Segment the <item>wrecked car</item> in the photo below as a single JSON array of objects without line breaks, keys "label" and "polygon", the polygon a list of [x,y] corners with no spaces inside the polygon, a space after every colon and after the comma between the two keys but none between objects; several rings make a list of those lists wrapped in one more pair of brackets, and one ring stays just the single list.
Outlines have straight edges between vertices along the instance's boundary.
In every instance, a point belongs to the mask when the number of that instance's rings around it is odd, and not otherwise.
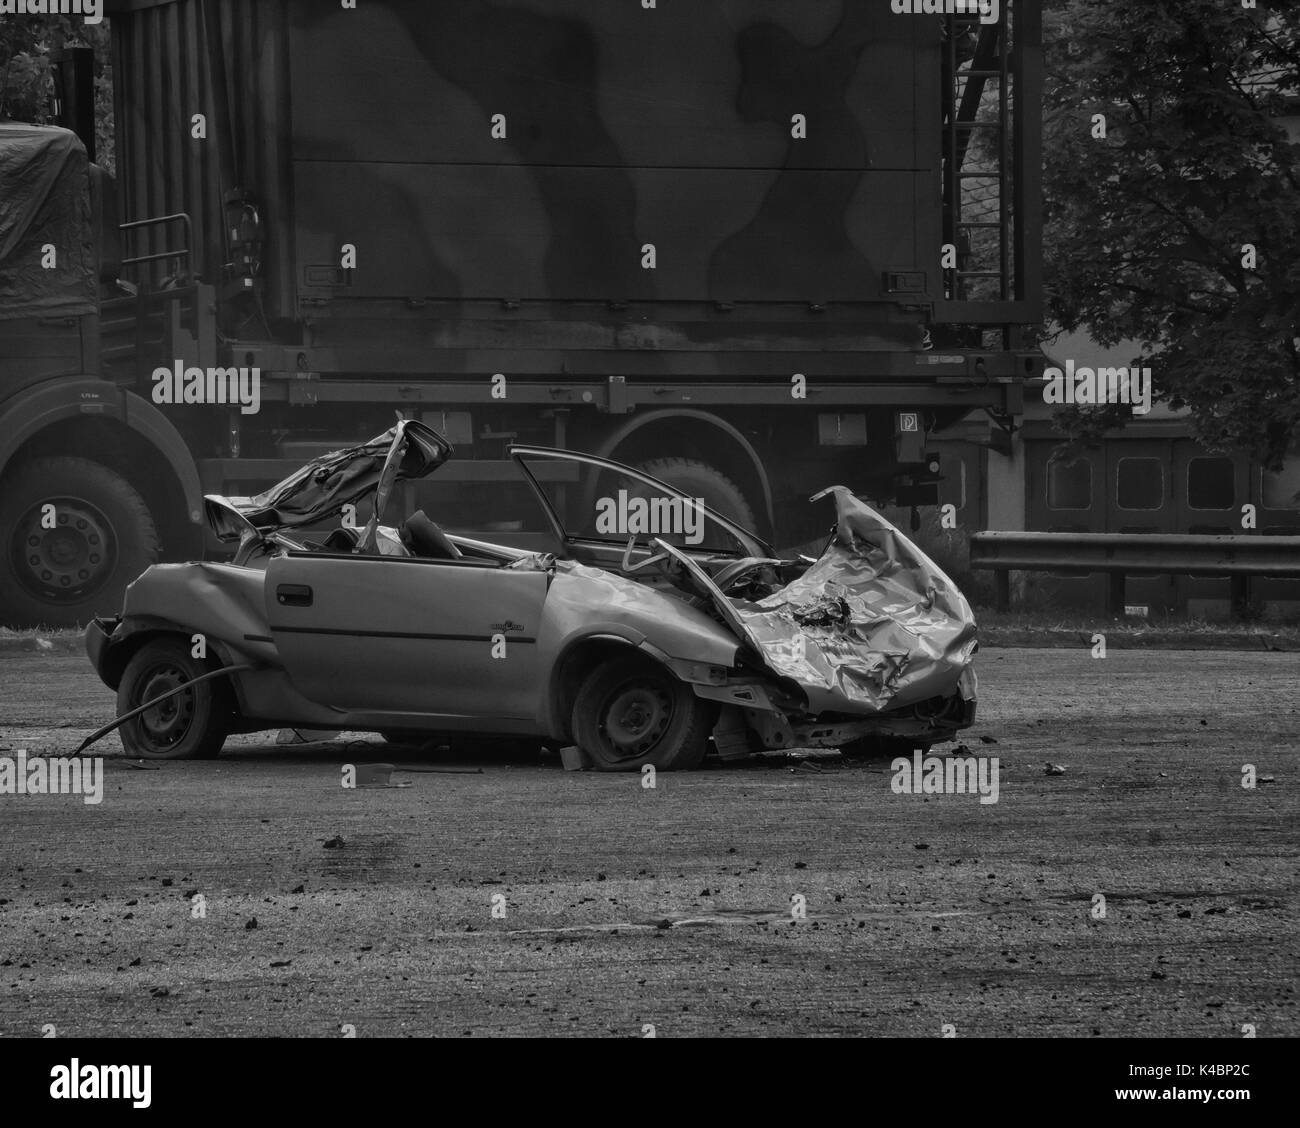
[{"label": "wrecked car", "polygon": [[[817,747],[856,751],[927,747],[974,723],[976,627],[969,604],[951,580],[893,525],[843,487],[826,490],[812,504],[834,503],[834,528],[820,557],[782,558],[757,535],[663,482],[621,464],[570,451],[527,446],[509,448],[535,522],[519,517],[518,494],[489,512],[492,541],[437,523],[420,507],[395,526],[381,523],[400,493],[409,503],[454,453],[448,440],[420,422],[405,420],[368,443],[322,456],[256,498],[207,497],[208,526],[234,550],[233,561],[153,565],[128,587],[121,616],[95,620],[87,631],[87,651],[102,681],[117,692],[122,742],[132,757],[214,757],[228,734],[282,727],[374,731],[396,741],[472,734],[575,747],[599,770],[690,769],[711,747],[726,759],[768,750]],[[508,497],[506,486],[472,487],[470,474],[445,489],[448,515],[470,493],[483,526],[483,497]]]}]

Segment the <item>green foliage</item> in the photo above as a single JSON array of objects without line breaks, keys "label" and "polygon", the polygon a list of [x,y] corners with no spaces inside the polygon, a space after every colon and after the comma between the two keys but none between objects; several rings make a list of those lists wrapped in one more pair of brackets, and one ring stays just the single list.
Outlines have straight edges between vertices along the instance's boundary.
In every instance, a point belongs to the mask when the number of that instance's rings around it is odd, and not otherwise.
[{"label": "green foliage", "polygon": [[0,119],[35,124],[53,124],[49,53],[62,47],[87,46],[95,49],[96,115],[97,162],[111,172],[114,168],[112,73],[108,19],[96,25],[87,25],[79,15],[42,15],[18,19],[11,16],[0,21]]},{"label": "green foliage", "polygon": [[[1049,318],[1068,332],[1083,328],[1106,347],[1131,339],[1143,342],[1142,364],[1152,367],[1156,398],[1190,411],[1197,437],[1211,448],[1239,450],[1276,469],[1300,430],[1300,150],[1280,119],[1300,115],[1300,12],[1292,0],[1261,0],[1257,11],[1213,0],[1055,0],[1045,15],[1047,88],[1045,110],[1046,282]],[[1124,413],[1078,409],[1061,413],[1060,422],[1074,440],[1092,439]],[[1093,137],[1093,115],[1105,115],[1106,139]],[[1244,246],[1257,248],[1255,268],[1243,265]]]}]

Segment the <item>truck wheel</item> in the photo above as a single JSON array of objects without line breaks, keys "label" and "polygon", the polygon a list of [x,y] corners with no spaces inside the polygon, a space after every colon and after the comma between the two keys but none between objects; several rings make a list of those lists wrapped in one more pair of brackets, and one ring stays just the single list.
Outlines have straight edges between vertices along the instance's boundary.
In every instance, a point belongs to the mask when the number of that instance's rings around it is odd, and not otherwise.
[{"label": "truck wheel", "polygon": [[99,463],[77,457],[46,457],[27,462],[9,474],[0,485],[0,623],[15,626],[76,626],[97,614],[120,611],[125,586],[160,557],[160,544],[154,521],[141,496],[122,477]]},{"label": "truck wheel", "polygon": [[575,743],[588,754],[599,771],[636,771],[649,764],[660,770],[690,770],[700,765],[714,721],[714,709],[656,663],[638,656],[630,656],[599,666],[586,680],[576,696],[571,724]]},{"label": "truck wheel", "polygon": [[[231,701],[223,679],[214,679],[174,695],[126,723],[120,729],[122,743],[129,755],[146,759],[175,759],[214,758],[220,751],[230,727]],[[118,688],[118,715],[139,707],[159,695],[211,671],[201,660],[192,657],[188,643],[174,639],[161,639],[147,643],[129,660]]]},{"label": "truck wheel", "polygon": [[640,471],[661,480],[693,498],[702,499],[706,506],[748,530],[757,530],[758,523],[753,510],[739,486],[714,468],[700,461],[682,458],[666,458],[644,462],[637,467]]}]

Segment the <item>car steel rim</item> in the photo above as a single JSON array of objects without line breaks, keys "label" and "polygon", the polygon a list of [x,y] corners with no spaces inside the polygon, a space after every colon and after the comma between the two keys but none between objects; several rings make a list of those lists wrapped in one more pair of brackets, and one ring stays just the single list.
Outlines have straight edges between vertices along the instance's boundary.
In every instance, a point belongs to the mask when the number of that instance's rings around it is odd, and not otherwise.
[{"label": "car steel rim", "polygon": [[[112,524],[99,509],[80,498],[53,498],[43,500],[32,506],[17,523],[11,544],[14,573],[24,588],[43,599],[64,602],[76,601],[95,591],[105,583],[115,570],[117,553]],[[55,512],[55,528],[43,528],[46,511],[52,505]]]},{"label": "car steel rim", "polygon": [[602,730],[617,759],[633,759],[646,753],[660,741],[671,723],[673,711],[672,698],[665,686],[639,682],[622,687],[610,695],[602,712],[604,720]]},{"label": "car steel rim", "polygon": [[[142,713],[138,719],[140,729],[150,745],[156,748],[171,748],[183,740],[189,730],[197,708],[196,692],[192,689],[174,695]],[[189,681],[188,675],[177,664],[167,663],[149,668],[141,679],[141,688],[136,704],[140,705]]]}]

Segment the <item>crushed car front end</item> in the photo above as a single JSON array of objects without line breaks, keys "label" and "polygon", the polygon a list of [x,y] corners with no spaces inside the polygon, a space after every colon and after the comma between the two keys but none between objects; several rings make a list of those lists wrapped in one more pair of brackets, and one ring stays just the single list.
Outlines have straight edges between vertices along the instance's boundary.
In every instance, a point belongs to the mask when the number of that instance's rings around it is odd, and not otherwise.
[{"label": "crushed car front end", "polygon": [[[790,562],[756,561],[748,572],[730,568],[725,589],[701,564],[667,543],[659,545],[677,561],[684,578],[740,640],[742,672],[719,686],[697,687],[696,691],[739,713],[754,742],[767,749],[856,746],[875,738],[924,746],[948,740],[975,722],[977,683],[973,660],[978,648],[976,623],[970,605],[952,580],[893,524],[845,488],[835,487],[816,497],[835,497],[836,529],[820,558],[790,579]],[[718,722],[736,728],[735,714]]]}]

